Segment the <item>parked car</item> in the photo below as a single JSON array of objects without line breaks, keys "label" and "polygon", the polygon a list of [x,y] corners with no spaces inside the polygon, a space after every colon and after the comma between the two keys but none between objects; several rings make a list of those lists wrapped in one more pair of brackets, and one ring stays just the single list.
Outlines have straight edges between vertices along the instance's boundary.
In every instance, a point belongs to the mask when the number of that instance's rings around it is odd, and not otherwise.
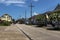
[{"label": "parked car", "polygon": [[48,28],[46,29],[51,30],[59,30],[60,28],[60,20],[59,22],[57,21],[51,21],[50,25],[52,26],[47,26]]},{"label": "parked car", "polygon": [[27,25],[31,24],[30,23],[30,21],[26,20],[25,23]]}]

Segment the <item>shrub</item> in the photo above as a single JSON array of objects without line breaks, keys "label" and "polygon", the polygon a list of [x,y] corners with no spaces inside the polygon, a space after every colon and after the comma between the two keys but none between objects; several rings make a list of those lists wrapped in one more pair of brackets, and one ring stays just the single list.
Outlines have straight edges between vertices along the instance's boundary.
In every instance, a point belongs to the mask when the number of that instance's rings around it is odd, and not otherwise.
[{"label": "shrub", "polygon": [[10,26],[11,22],[6,21],[2,21],[4,22],[0,23],[0,26]]}]

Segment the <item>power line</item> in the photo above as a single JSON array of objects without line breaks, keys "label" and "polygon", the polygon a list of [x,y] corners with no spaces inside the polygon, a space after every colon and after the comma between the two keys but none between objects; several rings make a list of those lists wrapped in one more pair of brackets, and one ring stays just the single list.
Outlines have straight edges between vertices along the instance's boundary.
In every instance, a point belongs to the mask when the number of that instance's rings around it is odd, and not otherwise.
[{"label": "power line", "polygon": [[32,2],[30,2],[30,7],[29,5],[30,9],[31,18],[32,20],[32,10],[34,6],[33,7]]}]

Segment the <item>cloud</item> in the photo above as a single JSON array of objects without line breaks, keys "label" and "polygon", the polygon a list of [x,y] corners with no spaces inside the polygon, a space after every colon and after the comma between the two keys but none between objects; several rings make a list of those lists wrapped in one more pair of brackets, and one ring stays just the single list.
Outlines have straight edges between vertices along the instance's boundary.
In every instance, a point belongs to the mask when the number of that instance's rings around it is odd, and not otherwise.
[{"label": "cloud", "polygon": [[35,12],[32,14],[37,15],[39,14]]},{"label": "cloud", "polygon": [[5,3],[25,3],[25,1],[17,0],[7,0],[9,1],[5,1]]},{"label": "cloud", "polygon": [[25,7],[27,6],[24,4],[14,4],[14,6]]},{"label": "cloud", "polygon": [[0,0],[0,2],[4,2],[6,0]]},{"label": "cloud", "polygon": [[36,2],[40,0],[32,0]]},{"label": "cloud", "polygon": [[[6,5],[7,6],[11,5],[12,4],[16,5],[14,6],[18,6],[21,7],[19,6],[23,7],[27,6],[23,4],[25,4],[27,0],[0,0],[0,3],[2,3]],[[37,2],[39,0],[34,0],[32,1]]]},{"label": "cloud", "polygon": [[26,0],[0,0],[0,3],[6,4],[7,6],[12,4],[16,5],[14,4],[21,6],[23,5],[21,4],[25,4]]}]

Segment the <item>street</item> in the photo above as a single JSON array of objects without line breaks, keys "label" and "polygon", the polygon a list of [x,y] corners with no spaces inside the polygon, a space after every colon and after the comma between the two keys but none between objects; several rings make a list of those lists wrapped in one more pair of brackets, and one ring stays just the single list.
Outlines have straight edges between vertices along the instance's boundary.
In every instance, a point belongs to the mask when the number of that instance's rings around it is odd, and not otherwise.
[{"label": "street", "polygon": [[16,24],[16,26],[24,32],[33,40],[60,40],[60,31],[52,31],[41,28],[37,27],[30,26],[22,24]]},{"label": "street", "polygon": [[0,26],[0,40],[60,40],[60,31],[57,31],[47,30],[43,28],[35,27],[30,25],[20,24],[13,24],[10,26]]},{"label": "street", "polygon": [[14,25],[10,25],[12,26],[0,26],[0,40],[29,40],[18,28]]},{"label": "street", "polygon": [[60,0],[0,0],[0,40],[60,40]]}]

